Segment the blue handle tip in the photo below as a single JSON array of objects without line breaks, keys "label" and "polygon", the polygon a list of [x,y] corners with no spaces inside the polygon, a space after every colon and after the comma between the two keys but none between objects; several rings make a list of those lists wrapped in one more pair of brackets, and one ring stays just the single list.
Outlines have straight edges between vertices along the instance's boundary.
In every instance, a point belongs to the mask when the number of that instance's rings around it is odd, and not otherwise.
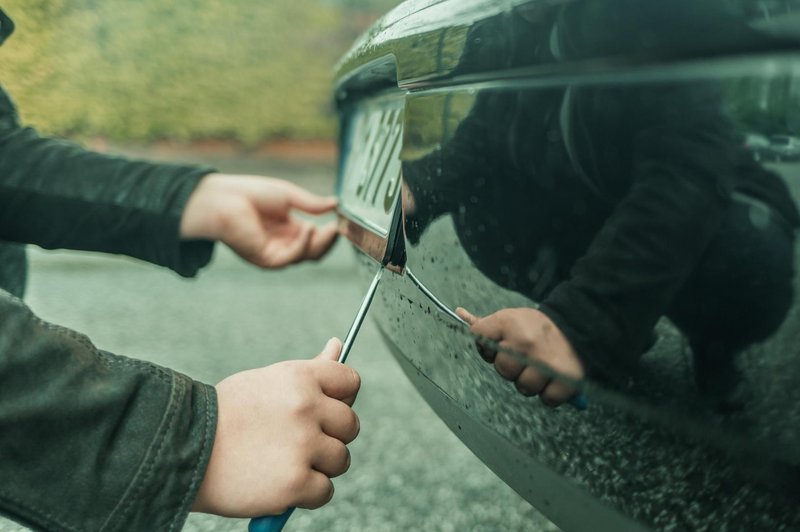
[{"label": "blue handle tip", "polygon": [[571,398],[569,402],[576,409],[582,411],[588,409],[588,400],[585,394],[581,393]]},{"label": "blue handle tip", "polygon": [[292,514],[295,508],[289,508],[287,511],[280,515],[276,516],[268,516],[252,519],[249,524],[248,528],[248,532],[281,532],[289,518]]}]

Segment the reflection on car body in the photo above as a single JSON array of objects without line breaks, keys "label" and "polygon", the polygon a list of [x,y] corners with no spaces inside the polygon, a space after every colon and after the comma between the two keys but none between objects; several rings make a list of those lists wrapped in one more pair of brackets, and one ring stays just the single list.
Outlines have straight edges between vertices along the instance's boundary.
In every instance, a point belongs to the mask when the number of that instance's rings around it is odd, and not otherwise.
[{"label": "reflection on car body", "polygon": [[[797,511],[800,402],[795,262],[800,170],[787,156],[773,159],[775,139],[798,135],[800,36],[759,17],[757,6],[716,1],[597,0],[565,2],[407,1],[379,22],[342,61],[337,88],[342,122],[342,160],[339,188],[343,219],[383,237],[374,220],[393,218],[396,198],[402,190],[406,262],[424,288],[449,310],[461,305],[483,315],[518,306],[542,313],[562,331],[586,368],[586,381],[576,384],[521,349],[513,356],[553,378],[583,388],[591,399],[589,411],[553,410],[518,394],[476,356],[475,337],[405,277],[388,276],[374,312],[389,346],[418,389],[456,434],[509,484],[565,530],[608,530],[800,527]],[[752,139],[769,139],[769,150]]]},{"label": "reflection on car body", "polygon": [[751,154],[756,161],[769,160],[770,152],[770,143],[767,137],[756,133],[749,133],[744,135],[744,138],[742,142],[742,147]]},{"label": "reflection on car body", "polygon": [[800,159],[800,138],[793,137],[788,135],[774,135],[770,137],[770,149],[774,156],[775,160],[780,161],[792,161]]}]

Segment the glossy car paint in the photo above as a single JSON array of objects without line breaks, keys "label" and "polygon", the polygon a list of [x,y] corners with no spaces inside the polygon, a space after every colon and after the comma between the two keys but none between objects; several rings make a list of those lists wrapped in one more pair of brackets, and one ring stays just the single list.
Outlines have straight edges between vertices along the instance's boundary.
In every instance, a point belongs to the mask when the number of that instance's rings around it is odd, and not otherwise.
[{"label": "glossy car paint", "polygon": [[[731,128],[731,149],[741,150],[741,134],[798,134],[800,128],[800,27],[789,20],[797,10],[793,2],[773,2],[766,13],[758,3],[623,1],[501,1],[447,0],[405,2],[364,35],[340,64],[336,90],[342,126],[339,190],[344,220],[385,239],[395,198],[404,193],[407,265],[431,293],[449,308],[461,306],[483,315],[508,307],[536,307],[565,279],[627,194],[608,176],[628,172],[645,132],[652,151],[662,143],[678,168],[710,168],[730,154],[728,145],[707,147],[694,137],[696,130]],[[475,353],[475,338],[401,274],[385,275],[372,312],[390,348],[418,390],[460,439],[514,489],[565,530],[713,529],[770,530],[798,528],[798,425],[800,421],[796,257],[795,228],[776,240],[740,240],[720,259],[731,266],[700,289],[720,296],[723,307],[743,309],[724,332],[744,346],[735,358],[749,394],[739,410],[721,412],[695,386],[692,349],[683,328],[659,314],[652,340],[642,338],[645,353],[629,368],[584,383],[591,407],[583,412],[566,407],[555,410],[520,395]],[[751,162],[784,185],[787,195],[774,201],[795,204],[800,196],[800,166],[796,163]],[[759,201],[737,196],[733,201],[755,228],[769,228],[773,213]],[[728,274],[763,259],[767,285],[755,287]],[[359,254],[365,285],[376,269],[376,261]],[[653,142],[652,127],[666,132]],[[673,148],[691,137],[688,149]],[[705,225],[698,219],[698,242]],[[662,227],[654,222],[654,239]]]}]

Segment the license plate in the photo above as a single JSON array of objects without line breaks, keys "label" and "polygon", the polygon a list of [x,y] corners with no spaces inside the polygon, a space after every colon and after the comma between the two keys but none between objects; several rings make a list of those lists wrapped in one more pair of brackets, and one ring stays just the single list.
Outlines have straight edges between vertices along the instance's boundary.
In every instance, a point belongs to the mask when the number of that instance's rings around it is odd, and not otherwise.
[{"label": "license plate", "polygon": [[402,145],[404,98],[400,96],[391,96],[363,102],[349,113],[342,139],[342,160],[338,179],[337,192],[340,200],[339,211],[341,232],[363,251],[379,262],[387,264],[390,244],[399,228],[400,213],[399,198],[401,175],[400,153]]}]

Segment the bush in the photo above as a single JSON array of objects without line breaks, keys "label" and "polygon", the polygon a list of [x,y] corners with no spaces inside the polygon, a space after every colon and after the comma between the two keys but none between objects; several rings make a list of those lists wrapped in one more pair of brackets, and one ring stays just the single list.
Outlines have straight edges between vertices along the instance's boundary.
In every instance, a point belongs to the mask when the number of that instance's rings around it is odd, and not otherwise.
[{"label": "bush", "polygon": [[119,141],[145,141],[167,139],[225,138],[252,144],[273,138],[325,138],[334,134],[334,122],[330,107],[332,67],[355,36],[348,16],[365,5],[352,6],[317,0],[293,0],[289,2],[202,0],[6,0],[2,6],[18,25],[15,35],[0,49],[6,86],[18,102],[24,120],[47,133],[82,137],[100,136]]}]

